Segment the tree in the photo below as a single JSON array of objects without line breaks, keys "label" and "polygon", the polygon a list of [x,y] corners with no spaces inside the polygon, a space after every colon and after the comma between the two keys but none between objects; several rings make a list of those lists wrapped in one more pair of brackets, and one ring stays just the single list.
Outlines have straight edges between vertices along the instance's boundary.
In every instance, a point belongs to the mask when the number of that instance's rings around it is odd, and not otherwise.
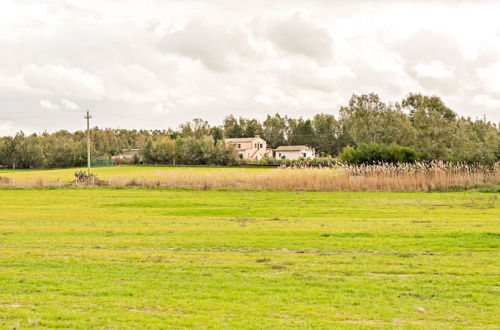
[{"label": "tree", "polygon": [[40,142],[40,138],[35,134],[29,136],[25,136],[23,132],[19,132],[13,139],[14,143],[14,156],[19,167],[24,168],[39,168],[44,166],[46,161],[42,147]]},{"label": "tree", "polygon": [[317,151],[325,155],[337,156],[342,150],[345,147],[351,143],[351,138],[348,131],[342,123],[336,120],[334,116],[329,114],[317,114],[313,119],[313,123],[315,134],[314,141],[312,145]]},{"label": "tree", "polygon": [[279,146],[288,144],[287,141],[288,131],[287,118],[286,116],[282,117],[278,114],[276,114],[273,116],[268,115],[262,126],[263,131],[262,134],[268,145],[273,148],[277,148]]},{"label": "tree", "polygon": [[451,147],[452,153],[451,160],[460,162],[492,164],[498,160],[500,148],[500,136],[498,135],[498,131],[495,125],[485,120],[481,120],[473,121],[469,118],[459,118],[457,124],[457,129],[454,135]]},{"label": "tree", "polygon": [[410,94],[401,101],[402,108],[408,110],[410,120],[415,130],[416,137],[413,146],[421,155],[425,159],[437,159],[444,160],[449,159],[452,153],[451,149],[456,128],[456,114],[444,104],[440,98],[436,96],[426,96],[419,94]]},{"label": "tree", "polygon": [[15,169],[16,165],[18,162],[18,160],[16,152],[15,142],[13,138],[11,137],[0,138],[0,163],[1,165],[10,167]]},{"label": "tree", "polygon": [[290,145],[304,145],[313,146],[316,139],[315,131],[311,120],[304,120],[301,118],[295,121],[289,121],[290,133]]},{"label": "tree", "polygon": [[414,143],[415,133],[408,116],[406,116],[399,106],[385,104],[380,100],[379,95],[373,94],[361,95],[353,95],[347,107],[341,107],[340,112],[341,120],[349,132],[354,144],[366,143],[364,144],[378,143],[389,144],[394,143],[402,145],[410,145]]},{"label": "tree", "polygon": [[230,115],[225,118],[223,122],[224,134],[226,138],[238,138],[243,136],[243,130],[240,125],[238,121],[233,115]]},{"label": "tree", "polygon": [[262,127],[260,123],[255,119],[247,119],[241,118],[239,119],[241,130],[242,128],[242,136],[240,137],[253,137],[257,135],[261,135],[262,133]]},{"label": "tree", "polygon": [[214,144],[217,144],[218,141],[222,141],[224,138],[224,132],[222,128],[214,126],[210,130],[210,134],[212,137],[214,141]]},{"label": "tree", "polygon": [[200,118],[196,118],[189,122],[180,125],[180,129],[182,137],[193,137],[199,139],[210,134],[210,126],[207,121],[204,120]]}]

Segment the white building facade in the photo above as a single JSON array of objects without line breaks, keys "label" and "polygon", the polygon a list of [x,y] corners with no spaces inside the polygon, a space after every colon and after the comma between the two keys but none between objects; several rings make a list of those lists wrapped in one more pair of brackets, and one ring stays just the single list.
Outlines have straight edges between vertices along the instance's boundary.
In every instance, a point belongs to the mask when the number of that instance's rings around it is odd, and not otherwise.
[{"label": "white building facade", "polygon": [[298,145],[294,146],[281,146],[275,149],[275,159],[291,160],[306,159],[311,159],[315,158],[315,151],[314,149],[304,145]]}]

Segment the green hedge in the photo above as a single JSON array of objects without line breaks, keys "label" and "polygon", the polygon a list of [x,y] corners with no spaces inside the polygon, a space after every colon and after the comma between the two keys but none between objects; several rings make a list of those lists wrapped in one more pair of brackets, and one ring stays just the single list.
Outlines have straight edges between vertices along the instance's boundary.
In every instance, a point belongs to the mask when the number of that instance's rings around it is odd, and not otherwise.
[{"label": "green hedge", "polygon": [[412,163],[418,160],[417,152],[412,148],[400,146],[395,144],[389,144],[391,145],[374,143],[375,144],[361,144],[354,148],[349,146],[344,148],[339,157],[340,161],[350,164],[363,164],[386,163]]}]

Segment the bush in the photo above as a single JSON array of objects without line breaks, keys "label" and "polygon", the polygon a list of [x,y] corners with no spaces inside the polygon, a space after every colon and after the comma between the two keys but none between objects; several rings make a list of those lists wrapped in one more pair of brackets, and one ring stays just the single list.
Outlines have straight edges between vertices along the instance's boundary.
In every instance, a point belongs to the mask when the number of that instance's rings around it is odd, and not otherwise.
[{"label": "bush", "polygon": [[312,158],[309,162],[309,165],[318,166],[332,166],[336,164],[337,164],[337,162],[335,158],[331,157],[318,157],[313,159]]},{"label": "bush", "polygon": [[80,171],[74,173],[75,179],[73,182],[74,184],[90,186],[90,185],[94,186],[103,186],[108,185],[108,182],[103,180],[99,179],[97,175],[93,173],[89,174],[86,172],[80,170]]},{"label": "bush", "polygon": [[259,166],[260,165],[281,165],[281,160],[270,157],[265,157],[258,161]]},{"label": "bush", "polygon": [[418,160],[416,151],[411,148],[401,146],[394,144],[389,145],[385,144],[376,144],[361,144],[354,148],[349,146],[344,148],[339,157],[342,162],[350,164],[364,164],[387,163],[412,163]]}]

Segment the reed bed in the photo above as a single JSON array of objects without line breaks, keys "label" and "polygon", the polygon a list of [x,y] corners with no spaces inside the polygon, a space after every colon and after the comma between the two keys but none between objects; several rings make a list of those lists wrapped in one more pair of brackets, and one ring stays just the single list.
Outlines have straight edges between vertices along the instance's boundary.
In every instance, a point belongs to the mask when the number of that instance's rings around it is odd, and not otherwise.
[{"label": "reed bed", "polygon": [[262,171],[246,171],[223,168],[214,169],[209,171],[195,168],[187,169],[172,168],[161,170],[157,170],[147,176],[121,175],[113,175],[87,183],[65,183],[38,177],[31,180],[16,182],[12,179],[0,177],[0,187],[28,188],[33,187],[102,186],[162,188],[219,189],[246,189],[308,191],[450,191],[483,188],[497,190],[500,183],[500,163],[489,165],[456,164],[440,162],[431,163],[356,165],[337,164],[332,168],[311,168],[303,167],[279,168]]}]

